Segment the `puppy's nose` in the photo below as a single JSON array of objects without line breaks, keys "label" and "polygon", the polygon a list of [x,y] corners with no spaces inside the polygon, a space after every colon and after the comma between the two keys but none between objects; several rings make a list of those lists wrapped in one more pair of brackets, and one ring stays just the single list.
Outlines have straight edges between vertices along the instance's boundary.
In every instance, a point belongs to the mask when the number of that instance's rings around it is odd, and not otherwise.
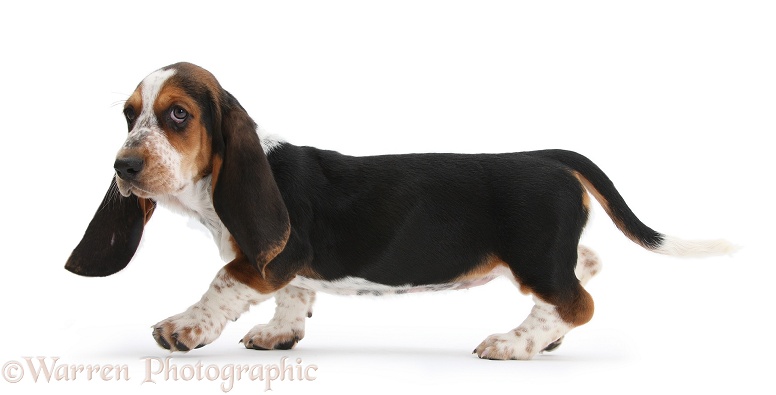
[{"label": "puppy's nose", "polygon": [[122,157],[115,160],[114,167],[116,174],[122,179],[128,181],[134,180],[142,170],[144,166],[144,160],[139,157]]}]

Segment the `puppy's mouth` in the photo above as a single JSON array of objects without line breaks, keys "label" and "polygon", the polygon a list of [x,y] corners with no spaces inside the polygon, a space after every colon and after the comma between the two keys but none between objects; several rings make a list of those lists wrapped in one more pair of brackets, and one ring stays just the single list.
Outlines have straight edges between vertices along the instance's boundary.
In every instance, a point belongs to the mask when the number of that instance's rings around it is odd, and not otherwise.
[{"label": "puppy's mouth", "polygon": [[116,177],[116,183],[120,194],[125,197],[129,197],[131,194],[135,194],[137,197],[144,198],[152,198],[155,194],[142,188],[137,182],[133,182],[124,180],[117,176]]},{"label": "puppy's mouth", "polygon": [[174,196],[182,192],[186,187],[185,183],[184,185],[176,184],[177,188],[173,188],[170,190],[163,190],[159,191],[158,188],[152,188],[157,190],[156,192],[152,191],[147,185],[149,183],[140,182],[136,180],[132,181],[124,180],[117,176],[115,176],[116,182],[120,194],[124,197],[128,197],[132,194],[140,198],[158,199],[164,196]]}]

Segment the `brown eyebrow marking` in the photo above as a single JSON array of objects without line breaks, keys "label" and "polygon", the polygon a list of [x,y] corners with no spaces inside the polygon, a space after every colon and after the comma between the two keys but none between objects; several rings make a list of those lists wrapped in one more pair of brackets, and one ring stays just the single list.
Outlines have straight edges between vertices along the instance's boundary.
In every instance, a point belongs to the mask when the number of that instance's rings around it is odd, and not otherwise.
[{"label": "brown eyebrow marking", "polygon": [[[182,167],[191,170],[198,177],[204,177],[212,172],[212,155],[211,138],[207,132],[207,126],[202,123],[204,119],[201,112],[203,107],[182,88],[176,84],[172,79],[161,89],[153,106],[154,112],[158,118],[158,124],[164,130],[168,140],[175,150],[182,155]],[[179,105],[189,113],[189,120],[184,131],[169,130],[168,123],[164,120],[169,116],[168,111],[175,105]]]}]

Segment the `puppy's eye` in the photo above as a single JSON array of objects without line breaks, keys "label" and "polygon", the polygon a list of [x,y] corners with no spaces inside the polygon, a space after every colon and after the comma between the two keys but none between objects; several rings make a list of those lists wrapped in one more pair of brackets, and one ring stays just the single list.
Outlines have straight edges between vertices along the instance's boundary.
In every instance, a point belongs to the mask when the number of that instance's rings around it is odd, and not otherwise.
[{"label": "puppy's eye", "polygon": [[124,113],[125,117],[128,122],[132,122],[135,119],[136,115],[134,109],[130,107],[127,107],[124,111]]},{"label": "puppy's eye", "polygon": [[187,111],[180,107],[176,106],[172,108],[170,115],[173,121],[179,124],[183,123],[187,118],[188,116],[189,115]]}]

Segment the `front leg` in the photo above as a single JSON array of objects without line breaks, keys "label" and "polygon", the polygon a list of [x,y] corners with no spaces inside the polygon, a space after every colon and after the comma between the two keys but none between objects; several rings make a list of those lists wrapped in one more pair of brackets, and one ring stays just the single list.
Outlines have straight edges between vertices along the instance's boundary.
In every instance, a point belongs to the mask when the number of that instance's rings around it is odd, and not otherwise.
[{"label": "front leg", "polygon": [[270,298],[284,284],[263,278],[244,258],[238,258],[228,264],[219,271],[209,288],[199,301],[180,314],[171,317],[158,323],[154,326],[153,337],[160,346],[171,351],[188,351],[195,348],[199,348],[214,341],[221,334],[227,322],[236,320],[253,305],[260,303]]},{"label": "front leg", "polygon": [[266,325],[257,325],[247,333],[241,341],[246,347],[259,350],[282,349],[292,349],[305,335],[305,319],[312,316],[312,307],[315,297],[314,291],[288,285],[275,293],[275,297],[277,306],[273,317]]}]

